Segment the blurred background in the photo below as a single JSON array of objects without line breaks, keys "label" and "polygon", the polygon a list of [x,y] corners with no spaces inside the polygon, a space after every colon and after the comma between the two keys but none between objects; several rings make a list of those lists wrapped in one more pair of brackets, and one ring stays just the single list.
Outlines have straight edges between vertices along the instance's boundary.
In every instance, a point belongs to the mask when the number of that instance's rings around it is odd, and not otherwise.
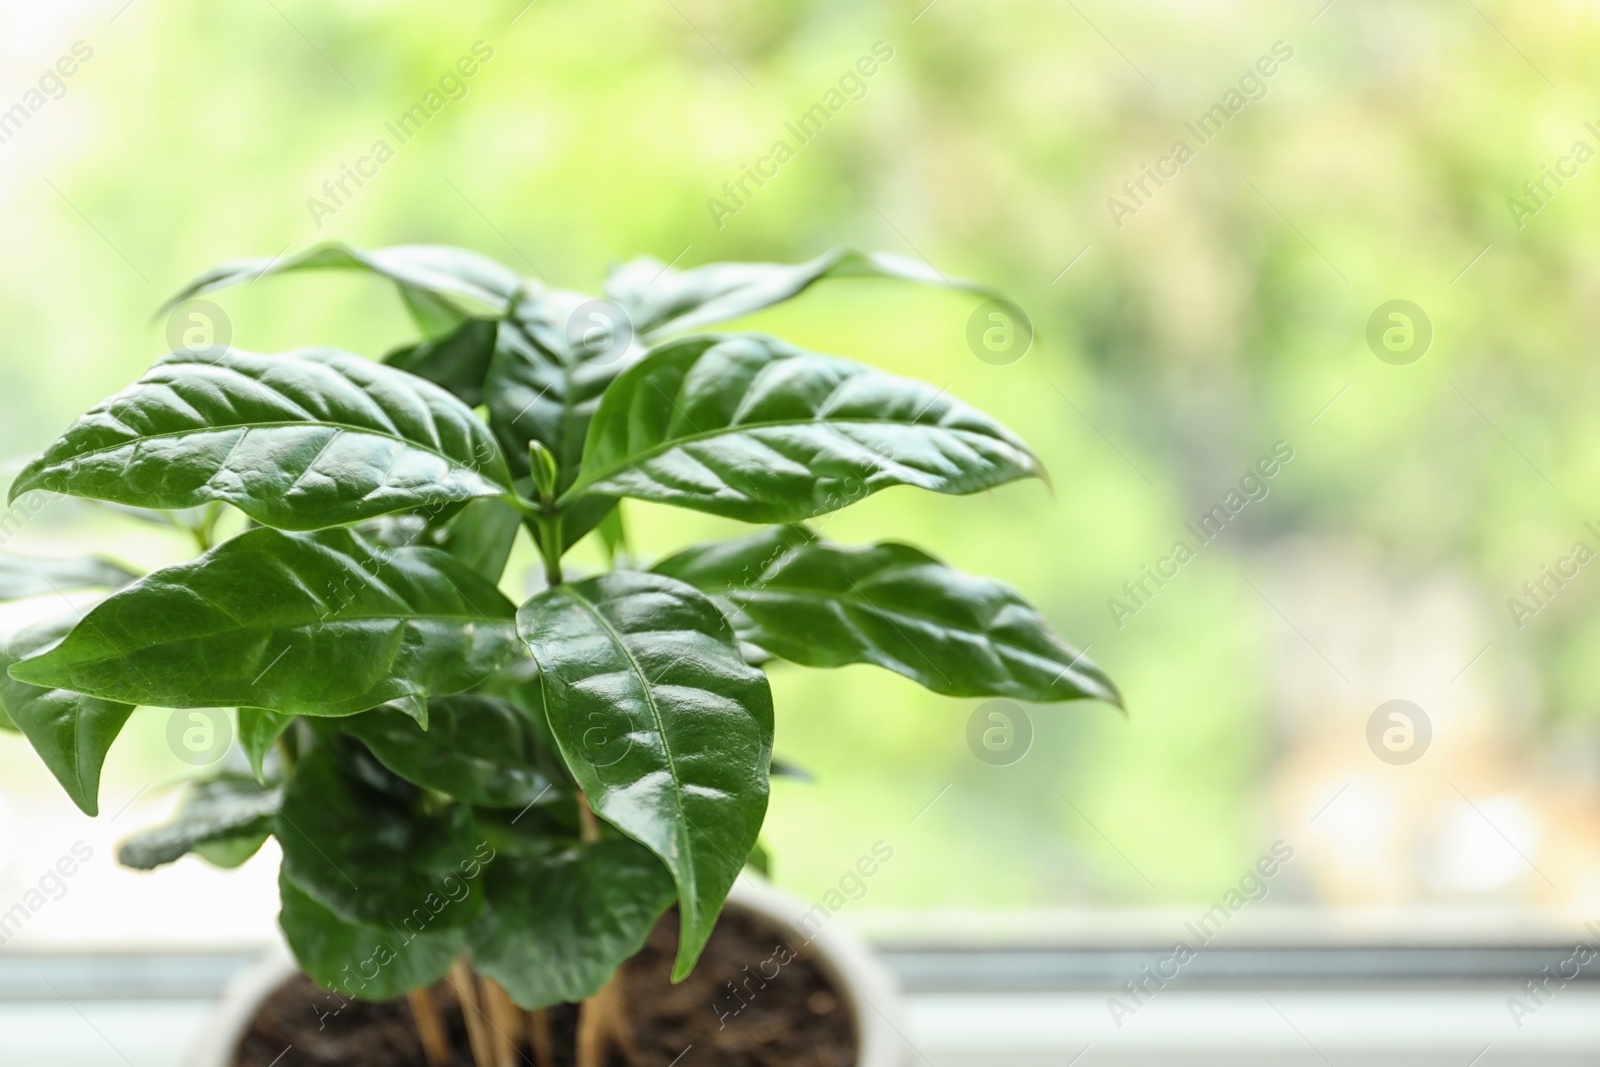
[{"label": "blurred background", "polygon": [[[14,467],[168,350],[160,304],[197,271],[227,257],[290,254],[319,242],[464,244],[560,288],[597,289],[609,266],[641,254],[686,266],[726,259],[805,260],[837,244],[894,251],[999,287],[1031,321],[1032,343],[981,342],[994,321],[973,297],[879,281],[827,281],[791,305],[740,324],[927,380],[1005,420],[1033,444],[1054,476],[966,499],[890,490],[823,522],[844,542],[909,539],[965,570],[1011,582],[1120,683],[1129,714],[1094,704],[994,708],[934,695],[868,666],[827,673],[775,666],[779,754],[816,778],[777,784],[765,835],[780,885],[819,900],[880,840],[895,853],[848,912],[1211,905],[1280,840],[1294,853],[1268,886],[1271,902],[1330,909],[1393,907],[1600,910],[1600,474],[1600,374],[1590,358],[1600,293],[1599,12],[1589,4],[1033,0],[738,4],[715,0],[385,2],[63,0],[0,6],[1,453]],[[169,740],[169,713],[142,708],[109,756],[98,820],[79,815],[20,738],[0,733],[0,911],[81,841],[93,856],[16,938],[18,945],[264,938],[276,912],[272,845],[239,873],[214,872],[193,856],[150,876],[116,869],[115,841],[170,811],[177,783],[206,769]],[[376,357],[414,334],[390,285],[328,273],[277,278],[219,296],[236,345],[259,352],[331,344]],[[61,556],[97,549],[146,567],[186,558],[184,538],[65,499],[0,521],[5,550]],[[736,524],[629,502],[628,520],[647,561]],[[999,755],[967,740],[994,713],[1021,739]],[[443,106],[407,138],[390,127],[433,90]],[[536,568],[524,543],[506,590],[521,599]],[[788,126],[820,102],[829,120],[805,140]],[[463,55],[479,60],[475,76],[441,84]],[[373,174],[329,194],[347,168]]]}]

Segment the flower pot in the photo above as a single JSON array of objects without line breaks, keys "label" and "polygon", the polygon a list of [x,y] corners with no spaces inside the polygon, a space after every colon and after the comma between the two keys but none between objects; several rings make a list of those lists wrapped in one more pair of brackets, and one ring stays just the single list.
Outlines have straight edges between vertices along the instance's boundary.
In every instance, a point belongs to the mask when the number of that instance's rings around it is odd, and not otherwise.
[{"label": "flower pot", "polygon": [[[790,944],[801,947],[827,979],[853,1019],[856,1054],[855,1067],[904,1067],[909,1062],[899,989],[895,979],[859,938],[823,918],[821,926],[806,904],[765,884],[741,878],[730,893],[727,907],[792,932]],[[298,971],[285,946],[278,943],[229,983],[183,1067],[231,1067],[234,1051],[266,999]],[[649,997],[648,989],[629,989],[630,999]]]}]

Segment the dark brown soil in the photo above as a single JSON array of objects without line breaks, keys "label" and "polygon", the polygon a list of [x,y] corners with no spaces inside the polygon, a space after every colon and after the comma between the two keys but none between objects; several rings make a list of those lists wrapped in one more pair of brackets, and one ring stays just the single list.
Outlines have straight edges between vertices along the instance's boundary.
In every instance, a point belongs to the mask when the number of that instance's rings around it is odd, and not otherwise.
[{"label": "dark brown soil", "polygon": [[[676,987],[668,979],[677,943],[677,915],[670,911],[653,932],[645,947],[624,967],[622,985],[638,1057],[631,1065],[616,1055],[607,1067],[849,1067],[855,1063],[855,1025],[848,1006],[797,938],[755,916],[730,909],[725,912],[693,974]],[[427,1067],[404,1000],[364,1003],[326,993],[299,975],[270,995],[237,1048],[232,1067]],[[441,981],[432,991],[450,1029],[456,1067],[473,1067],[460,1006],[449,984]],[[550,1010],[557,1062],[534,1067],[572,1067],[577,1008],[565,1004]],[[533,1055],[523,1043],[520,1064],[534,1065]]]}]

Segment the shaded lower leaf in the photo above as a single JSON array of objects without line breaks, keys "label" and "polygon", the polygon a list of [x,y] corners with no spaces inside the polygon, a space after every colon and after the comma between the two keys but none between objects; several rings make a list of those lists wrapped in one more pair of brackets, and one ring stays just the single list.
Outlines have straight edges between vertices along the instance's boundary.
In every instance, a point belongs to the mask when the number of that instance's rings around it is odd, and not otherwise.
[{"label": "shaded lower leaf", "polygon": [[255,840],[253,852],[271,831],[271,821],[282,803],[282,790],[277,787],[264,787],[251,778],[233,775],[223,775],[190,786],[173,820],[167,824],[137,833],[119,847],[118,860],[125,866],[145,871],[172,862],[201,847],[222,845],[238,839]]},{"label": "shaded lower leaf", "polygon": [[613,338],[615,345],[587,346],[571,333],[574,315],[582,317],[583,309],[596,303],[583,294],[553,290],[514,300],[507,316],[501,321],[486,381],[486,399],[492,428],[514,476],[529,475],[528,448],[534,440],[548,448],[558,467],[558,490],[564,490],[577,474],[590,421],[605,391],[634,356],[631,333]]},{"label": "shaded lower leaf", "polygon": [[240,707],[237,711],[237,726],[238,740],[258,781],[265,781],[265,761],[276,742],[294,721],[295,716],[258,708]]},{"label": "shaded lower leaf", "polygon": [[596,529],[609,515],[614,514],[618,501],[616,497],[590,494],[577,498],[564,507],[561,527],[563,551],[569,549],[586,535]]},{"label": "shaded lower leaf", "polygon": [[765,675],[743,662],[727,621],[709,598],[675,579],[638,572],[617,572],[550,589],[519,609],[518,626],[540,669],[547,716],[564,758],[596,813],[659,855],[675,878],[683,923],[674,978],[687,974],[705,943],[723,901],[757,837],[766,808],[773,731],[772,702]]},{"label": "shaded lower leaf", "polygon": [[289,783],[274,827],[283,851],[283,872],[303,891],[348,922],[400,927],[409,920],[422,928],[460,927],[471,923],[483,903],[472,879],[485,861],[475,850],[471,810],[456,802],[433,810],[424,807],[421,794],[402,798],[344,772],[331,743],[321,743],[303,757]]},{"label": "shaded lower leaf", "polygon": [[270,829],[259,829],[200,843],[194,847],[193,852],[204,861],[220,869],[231,870],[240,867],[257,853],[271,835]]},{"label": "shaded lower leaf", "polygon": [[392,351],[384,357],[384,362],[428,380],[452,393],[469,405],[475,407],[484,401],[484,384],[495,343],[497,320],[470,317],[443,336]]},{"label": "shaded lower leaf", "polygon": [[10,676],[6,670],[21,660],[54,646],[79,622],[76,614],[35,624],[15,634],[0,650],[0,703],[7,718],[21,731],[75,804],[90,817],[98,814],[98,789],[105,756],[134,709],[133,705],[51,686],[33,685]]},{"label": "shaded lower leaf", "polygon": [[557,786],[557,772],[549,769],[554,753],[543,750],[531,715],[505,699],[481,694],[463,694],[429,701],[429,725],[425,731],[409,716],[388,708],[379,708],[340,721],[345,732],[361,740],[388,769],[414,783],[481,807],[523,809],[540,801],[551,802],[568,794]]},{"label": "shaded lower leaf", "polygon": [[52,593],[61,593],[88,588],[120,588],[138,577],[137,573],[107,559],[93,556],[68,559],[33,558],[0,551],[0,600],[12,600]]},{"label": "shaded lower leaf", "polygon": [[770,775],[775,778],[784,778],[797,781],[814,782],[816,777],[807,770],[789,761],[774,757],[771,764]]},{"label": "shaded lower leaf", "polygon": [[521,514],[500,499],[486,498],[468,502],[434,537],[433,544],[459,560],[488,581],[498,582],[503,573],[521,523]]},{"label": "shaded lower leaf", "polygon": [[815,668],[869,662],[900,673],[936,692],[954,696],[1002,696],[1042,703],[1088,698],[1121,705],[1119,693],[1097,665],[1056,636],[1042,616],[1012,588],[997,581],[965,575],[911,546],[887,542],[859,548],[823,542],[801,526],[776,527],[733,541],[695,546],[657,564],[654,570],[686,582],[731,605],[740,637],[777,656]]},{"label": "shaded lower leaf", "polygon": [[485,910],[471,931],[471,954],[476,971],[499,982],[521,1008],[532,1010],[559,1003],[581,1001],[597,992],[624,961],[637,952],[674,895],[672,879],[655,855],[628,839],[614,839],[535,855],[506,855],[487,873]]},{"label": "shaded lower leaf", "polygon": [[279,924],[300,968],[321,986],[366,1000],[384,1000],[402,996],[414,989],[427,987],[444,974],[465,946],[467,934],[463,927],[392,926],[386,923],[361,923],[346,921],[298,887],[285,872],[280,872],[279,885],[281,904]]},{"label": "shaded lower leaf", "polygon": [[402,282],[396,285],[402,303],[425,338],[430,339],[439,339],[451,333],[469,321],[473,317],[454,300],[442,294]]},{"label": "shaded lower leaf", "polygon": [[751,850],[746,862],[748,868],[767,878],[771,877],[772,864],[770,854],[767,848],[758,840]]},{"label": "shaded lower leaf", "polygon": [[158,570],[99,603],[57,647],[12,666],[13,677],[40,685],[60,686],[107,699],[172,708],[242,706],[305,715],[347,715],[391,701],[425,708],[425,696],[465,691],[519,652],[512,621],[516,609],[493,585],[441,550],[426,548],[383,549],[345,528],[292,535],[261,527],[229,540],[195,561]]},{"label": "shaded lower leaf", "polygon": [[605,552],[607,564],[611,569],[616,569],[620,560],[626,562],[629,557],[629,548],[627,531],[624,523],[622,510],[620,506],[609,512],[596,527],[596,532]]}]

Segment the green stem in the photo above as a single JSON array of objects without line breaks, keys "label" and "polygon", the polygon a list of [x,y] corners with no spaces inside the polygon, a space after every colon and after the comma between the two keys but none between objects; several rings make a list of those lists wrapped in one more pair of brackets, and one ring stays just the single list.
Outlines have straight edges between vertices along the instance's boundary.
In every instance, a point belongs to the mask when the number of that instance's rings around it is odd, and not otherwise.
[{"label": "green stem", "polygon": [[558,513],[553,515],[541,514],[537,517],[539,532],[538,540],[544,560],[546,582],[549,587],[559,586],[564,580],[561,565],[562,527],[562,516]]},{"label": "green stem", "polygon": [[186,527],[192,536],[201,554],[208,552],[215,545],[215,530],[221,515],[222,503],[213,501],[206,506],[199,521],[195,525]]},{"label": "green stem", "polygon": [[[276,740],[276,746],[283,766],[284,778],[294,774],[298,758],[297,746],[289,736],[288,730]],[[290,731],[294,728],[291,724]]]}]

